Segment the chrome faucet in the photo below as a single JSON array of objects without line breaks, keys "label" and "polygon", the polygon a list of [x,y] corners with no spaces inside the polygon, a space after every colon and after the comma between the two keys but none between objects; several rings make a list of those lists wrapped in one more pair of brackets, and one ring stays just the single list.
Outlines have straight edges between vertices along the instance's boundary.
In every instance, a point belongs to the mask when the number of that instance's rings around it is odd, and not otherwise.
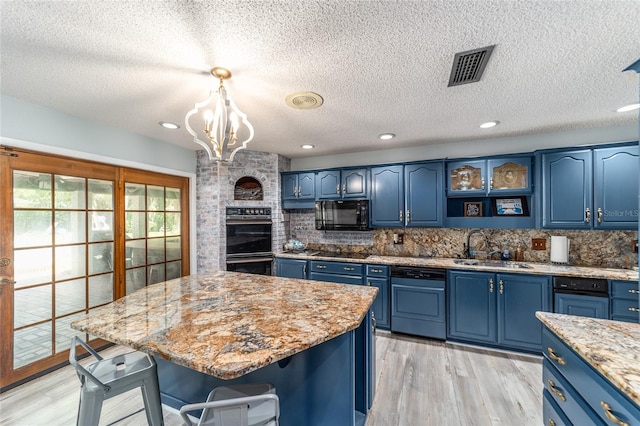
[{"label": "chrome faucet", "polygon": [[470,231],[467,237],[466,245],[464,247],[464,255],[467,259],[471,258],[471,254],[470,243],[471,237],[475,234],[479,234],[483,237],[485,242],[485,246],[490,249],[490,244],[488,239],[484,232],[478,229],[475,229]]}]

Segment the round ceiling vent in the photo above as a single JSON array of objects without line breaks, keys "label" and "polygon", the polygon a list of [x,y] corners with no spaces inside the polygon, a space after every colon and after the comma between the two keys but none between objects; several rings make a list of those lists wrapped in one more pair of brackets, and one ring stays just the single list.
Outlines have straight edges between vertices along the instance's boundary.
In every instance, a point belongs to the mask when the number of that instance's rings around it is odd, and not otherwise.
[{"label": "round ceiling vent", "polygon": [[323,103],[323,98],[319,94],[312,92],[297,92],[289,95],[285,98],[285,103],[289,106],[296,109],[312,109],[320,107]]}]

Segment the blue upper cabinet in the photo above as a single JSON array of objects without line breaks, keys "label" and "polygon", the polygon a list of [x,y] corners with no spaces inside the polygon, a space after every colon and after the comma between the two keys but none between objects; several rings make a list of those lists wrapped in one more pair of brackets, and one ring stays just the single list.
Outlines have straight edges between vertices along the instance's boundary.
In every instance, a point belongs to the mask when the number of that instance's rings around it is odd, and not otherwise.
[{"label": "blue upper cabinet", "polygon": [[442,162],[428,163],[406,165],[404,169],[404,185],[406,206],[405,221],[406,226],[425,227],[433,227],[442,226],[444,213],[444,167]]},{"label": "blue upper cabinet", "polygon": [[592,150],[579,150],[556,153],[543,153],[541,158],[542,166],[542,208],[543,214],[542,227],[547,228],[582,229],[590,229],[592,212]]},{"label": "blue upper cabinet", "polygon": [[397,227],[412,226],[419,227],[442,226],[444,211],[444,168],[442,162],[426,162],[415,164],[375,167],[371,168],[371,190],[370,223],[371,227]]},{"label": "blue upper cabinet", "polygon": [[532,176],[532,156],[514,157],[451,162],[447,163],[448,174],[447,197],[471,197],[499,195],[519,195],[530,194],[532,190],[531,180]]},{"label": "blue upper cabinet", "polygon": [[541,226],[545,228],[576,229],[621,229],[636,230],[638,225],[638,145],[634,145],[560,152],[541,153],[542,173],[541,210],[542,215]]},{"label": "blue upper cabinet", "polygon": [[367,198],[367,170],[363,168],[358,169],[353,169],[331,170],[318,172],[316,179],[316,192],[318,199],[362,198]]},{"label": "blue upper cabinet", "polygon": [[283,208],[313,208],[315,201],[315,172],[287,172],[281,174],[282,184],[282,200]]},{"label": "blue upper cabinet", "polygon": [[371,167],[371,191],[370,214],[370,225],[380,227],[395,227],[404,225],[404,202],[403,179],[403,165],[395,165],[393,166]]},{"label": "blue upper cabinet", "polygon": [[638,172],[639,152],[638,145],[625,147],[594,149],[594,201],[595,215],[593,219],[594,228],[609,229],[636,229],[638,222]]}]

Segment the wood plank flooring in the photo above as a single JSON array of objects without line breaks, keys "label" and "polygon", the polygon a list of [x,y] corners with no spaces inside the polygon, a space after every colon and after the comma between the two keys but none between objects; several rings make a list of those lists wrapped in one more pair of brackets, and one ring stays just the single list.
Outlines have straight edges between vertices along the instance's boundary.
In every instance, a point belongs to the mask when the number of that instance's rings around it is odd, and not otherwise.
[{"label": "wood plank flooring", "polygon": [[[374,404],[367,421],[367,426],[417,425],[461,425],[542,425],[541,391],[541,357],[492,350],[377,331],[376,372],[377,386]],[[75,424],[80,384],[72,368],[68,366],[6,392],[0,395],[0,425],[40,426],[69,425]],[[146,424],[140,392],[136,390],[105,401],[100,425],[137,426]],[[165,426],[179,426],[183,423],[176,410],[164,406]],[[121,347],[112,347],[102,352],[106,358],[129,350]]]}]

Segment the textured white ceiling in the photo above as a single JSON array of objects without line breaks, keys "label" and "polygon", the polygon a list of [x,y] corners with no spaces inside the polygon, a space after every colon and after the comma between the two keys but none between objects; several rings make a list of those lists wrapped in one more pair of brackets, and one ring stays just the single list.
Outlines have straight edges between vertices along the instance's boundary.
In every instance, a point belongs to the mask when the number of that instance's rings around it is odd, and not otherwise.
[{"label": "textured white ceiling", "polygon": [[[638,101],[638,76],[621,71],[640,57],[640,0],[504,1],[245,1],[0,1],[1,10],[1,93],[153,138],[196,149],[183,125],[184,116],[216,83],[208,72],[212,66],[227,66],[234,74],[226,86],[239,108],[247,114],[257,134],[249,149],[281,153],[291,158],[371,150],[638,123],[638,113],[615,113],[618,107]],[[447,88],[454,53],[496,44],[481,82]],[[295,110],[285,105],[284,98],[294,91],[314,91],[324,96],[324,106],[314,110]],[[162,119],[182,124],[180,131],[168,131],[157,125]],[[479,123],[498,119],[502,124],[486,131],[479,128]],[[398,134],[393,141],[380,141],[376,136],[384,131]],[[316,150],[302,151],[300,144],[315,143]]]}]

